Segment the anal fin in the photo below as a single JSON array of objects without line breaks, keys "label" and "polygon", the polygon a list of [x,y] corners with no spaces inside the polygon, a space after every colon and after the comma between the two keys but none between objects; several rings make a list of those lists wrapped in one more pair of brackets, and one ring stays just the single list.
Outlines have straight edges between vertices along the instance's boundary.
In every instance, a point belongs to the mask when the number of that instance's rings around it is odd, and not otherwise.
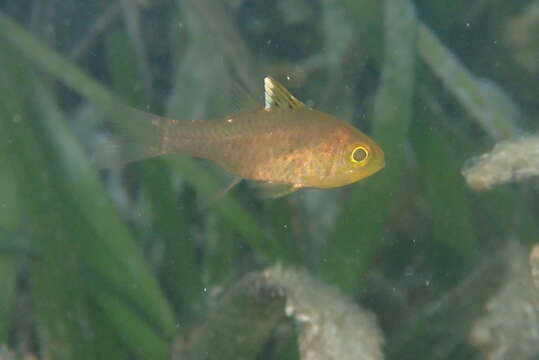
[{"label": "anal fin", "polygon": [[211,207],[220,200],[224,197],[235,187],[240,183],[243,179],[239,177],[233,177],[229,184],[210,196],[203,199],[202,203],[200,205],[200,209],[204,210]]},{"label": "anal fin", "polygon": [[300,189],[301,189],[301,185],[284,183],[266,182],[255,182],[256,190],[257,195],[262,198],[267,199],[273,199],[285,196],[290,194]]}]

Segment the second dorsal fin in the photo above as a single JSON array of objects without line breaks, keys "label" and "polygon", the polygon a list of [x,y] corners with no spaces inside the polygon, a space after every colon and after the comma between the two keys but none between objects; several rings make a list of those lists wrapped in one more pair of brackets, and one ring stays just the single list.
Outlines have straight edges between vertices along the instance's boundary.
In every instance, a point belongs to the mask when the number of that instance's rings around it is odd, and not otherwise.
[{"label": "second dorsal fin", "polygon": [[264,77],[265,103],[265,110],[269,111],[270,110],[276,108],[280,108],[293,110],[306,106],[295,97],[282,85],[271,77]]}]

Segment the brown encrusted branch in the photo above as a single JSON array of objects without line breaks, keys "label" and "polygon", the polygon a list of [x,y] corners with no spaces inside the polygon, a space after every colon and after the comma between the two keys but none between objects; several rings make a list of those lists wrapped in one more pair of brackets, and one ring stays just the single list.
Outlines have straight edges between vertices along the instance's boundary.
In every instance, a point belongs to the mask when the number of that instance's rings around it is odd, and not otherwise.
[{"label": "brown encrusted branch", "polygon": [[293,319],[298,326],[298,341],[301,360],[339,359],[344,360],[378,360],[383,358],[381,347],[383,343],[383,338],[373,314],[360,308],[333,288],[318,281],[305,272],[275,266],[260,273],[248,275],[230,290],[223,298],[213,315],[195,334],[185,350],[178,358],[191,360],[204,359],[253,359],[275,328],[277,324],[287,316]]},{"label": "brown encrusted branch", "polygon": [[539,175],[539,136],[529,136],[515,140],[498,142],[492,151],[471,160],[468,166],[465,167],[462,172],[469,186],[476,190],[486,190],[498,185],[514,181],[518,181]]},{"label": "brown encrusted branch", "polygon": [[275,289],[267,285],[260,274],[252,274],[245,277],[225,294],[217,308],[204,325],[195,331],[185,352],[176,357],[180,359],[196,360],[201,359],[254,359],[260,350],[264,342],[270,335],[278,322],[284,319],[283,309],[285,302],[285,297]]},{"label": "brown encrusted branch", "polygon": [[[486,304],[486,314],[474,323],[470,336],[470,341],[485,353],[485,358],[493,360],[512,359],[535,359],[539,352],[539,294],[533,282],[525,251],[515,243],[507,249],[507,265],[509,273],[503,285],[497,293],[492,296]],[[537,251],[532,252],[530,259],[533,265]]]},{"label": "brown encrusted branch", "polygon": [[301,360],[324,360],[329,359],[352,360],[374,360],[383,359],[382,347],[384,340],[374,315],[370,312],[361,308],[336,289],[315,279],[305,272],[292,270],[277,265],[263,272],[263,277],[268,285],[277,289],[286,296],[286,314],[294,319],[299,329],[298,340]]}]

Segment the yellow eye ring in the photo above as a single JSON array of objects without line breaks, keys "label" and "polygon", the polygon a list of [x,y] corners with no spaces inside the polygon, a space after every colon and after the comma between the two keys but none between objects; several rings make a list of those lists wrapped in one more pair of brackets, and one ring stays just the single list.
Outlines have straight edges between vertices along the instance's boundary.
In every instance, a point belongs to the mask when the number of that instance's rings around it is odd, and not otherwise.
[{"label": "yellow eye ring", "polygon": [[354,163],[359,164],[357,165],[362,166],[366,164],[369,158],[369,149],[364,146],[358,146],[353,149],[353,150],[350,156],[350,160]]}]

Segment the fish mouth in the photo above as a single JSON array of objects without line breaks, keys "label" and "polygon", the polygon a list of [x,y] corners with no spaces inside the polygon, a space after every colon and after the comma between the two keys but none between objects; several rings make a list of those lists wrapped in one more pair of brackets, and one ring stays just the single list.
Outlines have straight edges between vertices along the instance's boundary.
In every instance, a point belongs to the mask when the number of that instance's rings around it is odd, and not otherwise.
[{"label": "fish mouth", "polygon": [[379,166],[373,167],[373,168],[369,175],[370,176],[375,174],[381,171],[385,167],[385,163],[382,163],[378,165]]},{"label": "fish mouth", "polygon": [[377,161],[369,170],[365,177],[369,177],[381,171],[385,166],[385,161],[383,160],[379,161]]},{"label": "fish mouth", "polygon": [[386,165],[384,157],[379,157],[381,158],[375,159],[375,160],[373,168],[373,172],[371,173],[375,173],[383,169]]}]

